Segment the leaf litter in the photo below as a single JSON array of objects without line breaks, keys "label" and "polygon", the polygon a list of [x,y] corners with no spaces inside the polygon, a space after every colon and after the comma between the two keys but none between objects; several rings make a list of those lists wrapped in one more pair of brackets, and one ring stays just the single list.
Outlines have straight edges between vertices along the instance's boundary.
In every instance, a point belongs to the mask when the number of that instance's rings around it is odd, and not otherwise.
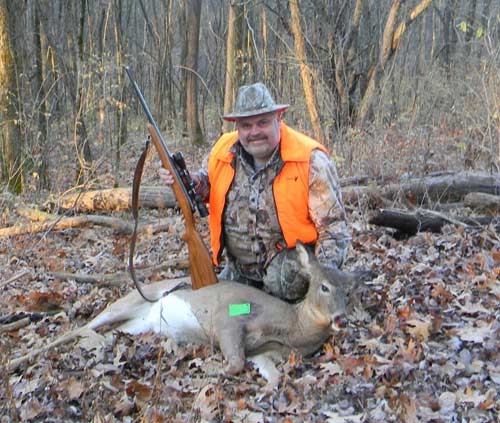
[{"label": "leaf litter", "polygon": [[[488,228],[471,230],[449,226],[440,234],[421,233],[405,240],[395,240],[387,230],[365,226],[361,218],[352,213],[353,242],[345,268],[371,268],[379,276],[352,294],[348,326],[329,340],[317,354],[306,358],[293,354],[278,366],[280,377],[278,385],[271,389],[250,363],[238,377],[224,375],[221,353],[208,346],[180,346],[153,334],[134,336],[118,333],[107,335],[90,331],[77,342],[59,346],[42,354],[12,374],[1,372],[0,413],[5,419],[38,422],[136,422],[232,422],[446,422],[450,421],[493,422],[500,413],[500,243]],[[0,324],[21,316],[34,316],[28,325],[1,334],[0,363],[5,366],[10,359],[46,344],[59,335],[86,323],[107,305],[134,287],[126,277],[119,287],[56,278],[51,273],[60,271],[91,275],[123,272],[128,258],[128,237],[114,234],[111,229],[70,229],[0,240],[2,281],[21,273],[21,277],[2,287]],[[139,264],[153,266],[187,256],[186,248],[181,240],[182,225],[177,214],[169,211],[170,226],[166,232],[142,235],[137,247]],[[185,269],[167,268],[145,281],[185,275]],[[156,211],[149,211],[148,219],[158,219]],[[200,223],[203,236],[207,238],[207,227]]]}]

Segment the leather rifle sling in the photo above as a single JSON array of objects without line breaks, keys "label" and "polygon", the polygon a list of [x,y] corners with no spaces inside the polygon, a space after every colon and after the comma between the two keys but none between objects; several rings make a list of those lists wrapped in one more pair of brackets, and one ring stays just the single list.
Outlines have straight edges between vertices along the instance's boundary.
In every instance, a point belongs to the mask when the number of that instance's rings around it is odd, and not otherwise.
[{"label": "leather rifle sling", "polygon": [[139,198],[139,191],[144,165],[149,149],[150,143],[149,136],[145,143],[143,150],[135,168],[133,181],[132,194],[132,214],[134,218],[134,229],[131,238],[130,245],[128,269],[136,288],[144,300],[151,302],[155,302],[158,300],[148,298],[143,291],[140,283],[137,279],[133,260],[137,238]]}]

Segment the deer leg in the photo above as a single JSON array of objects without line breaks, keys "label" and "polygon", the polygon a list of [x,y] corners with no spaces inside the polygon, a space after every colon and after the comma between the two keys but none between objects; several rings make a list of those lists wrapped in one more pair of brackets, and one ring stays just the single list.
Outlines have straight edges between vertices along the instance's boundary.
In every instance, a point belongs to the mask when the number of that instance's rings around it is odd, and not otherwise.
[{"label": "deer leg", "polygon": [[255,366],[264,379],[268,380],[267,381],[266,389],[270,391],[276,386],[278,385],[280,378],[280,373],[277,369],[275,363],[275,358],[269,352],[261,353],[249,356],[248,360],[252,362]]},{"label": "deer leg", "polygon": [[14,371],[23,364],[30,361],[40,354],[60,345],[66,344],[83,335],[90,330],[94,330],[102,326],[119,322],[129,319],[133,316],[140,313],[145,306],[152,307],[138,296],[136,292],[132,292],[116,302],[111,304],[86,325],[73,330],[58,337],[51,342],[37,349],[33,349],[28,353],[20,357],[11,360],[8,366],[9,371]]},{"label": "deer leg", "polygon": [[237,374],[243,370],[245,362],[245,357],[243,333],[243,328],[239,323],[230,324],[226,324],[217,331],[219,344],[222,353],[228,363],[226,369],[228,373],[233,375]]}]

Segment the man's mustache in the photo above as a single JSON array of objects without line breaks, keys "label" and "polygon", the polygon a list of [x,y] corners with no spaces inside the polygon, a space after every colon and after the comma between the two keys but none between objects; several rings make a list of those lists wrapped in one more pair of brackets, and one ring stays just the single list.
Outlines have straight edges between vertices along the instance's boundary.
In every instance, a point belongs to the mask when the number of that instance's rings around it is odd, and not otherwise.
[{"label": "man's mustache", "polygon": [[260,140],[267,140],[267,136],[258,135],[256,136],[252,136],[247,138],[247,142],[250,142]]}]

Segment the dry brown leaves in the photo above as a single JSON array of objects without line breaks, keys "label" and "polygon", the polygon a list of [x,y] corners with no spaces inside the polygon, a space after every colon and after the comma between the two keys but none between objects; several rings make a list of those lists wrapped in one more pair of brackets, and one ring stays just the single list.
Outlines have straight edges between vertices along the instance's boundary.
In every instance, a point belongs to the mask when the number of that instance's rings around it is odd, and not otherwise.
[{"label": "dry brown leaves", "polygon": [[[349,325],[312,358],[303,358],[295,354],[279,366],[281,377],[279,385],[270,391],[265,380],[249,365],[239,377],[228,377],[222,373],[221,354],[208,347],[180,347],[156,336],[131,337],[123,334],[84,338],[78,343],[59,347],[44,354],[14,374],[2,373],[0,392],[0,415],[20,421],[129,422],[193,422],[197,421],[286,422],[446,422],[451,421],[492,422],[500,412],[500,342],[499,329],[500,299],[500,241],[489,229],[472,231],[448,226],[443,234],[419,234],[407,240],[395,240],[386,229],[365,228],[360,217],[352,215],[353,245],[346,268],[371,268],[380,275],[358,292],[351,311]],[[130,282],[123,280],[123,289],[52,278],[48,272],[109,273],[124,271],[127,257],[127,239],[107,229],[86,228],[0,240],[2,281],[21,273],[19,278],[2,287],[0,301],[2,324],[7,322],[6,317],[36,312],[38,316],[29,325],[1,335],[1,363],[14,356],[44,344],[57,335],[81,325],[130,288]],[[171,214],[172,225],[167,233],[143,236],[138,246],[137,264],[154,265],[186,252],[180,238],[182,227],[180,217]],[[173,269],[156,276],[161,278],[179,276]],[[148,219],[156,219],[155,212],[149,212]]]}]

